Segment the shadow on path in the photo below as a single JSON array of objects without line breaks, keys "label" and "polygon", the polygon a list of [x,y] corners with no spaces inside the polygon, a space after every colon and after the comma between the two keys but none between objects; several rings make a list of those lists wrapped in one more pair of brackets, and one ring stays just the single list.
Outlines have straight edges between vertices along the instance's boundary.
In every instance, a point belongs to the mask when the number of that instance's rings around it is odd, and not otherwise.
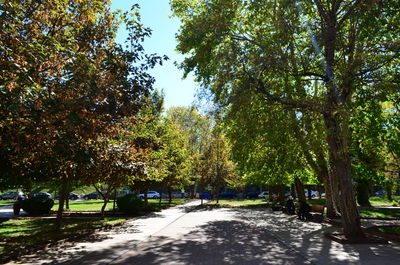
[{"label": "shadow on path", "polygon": [[185,236],[167,236],[162,233],[153,237],[149,240],[138,246],[136,250],[128,252],[123,256],[111,264],[196,264],[202,265],[223,264],[239,264],[243,265],[250,264],[311,264],[300,256],[292,253],[285,247],[256,227],[250,225],[243,221],[233,220],[231,221],[213,221],[188,231]]}]

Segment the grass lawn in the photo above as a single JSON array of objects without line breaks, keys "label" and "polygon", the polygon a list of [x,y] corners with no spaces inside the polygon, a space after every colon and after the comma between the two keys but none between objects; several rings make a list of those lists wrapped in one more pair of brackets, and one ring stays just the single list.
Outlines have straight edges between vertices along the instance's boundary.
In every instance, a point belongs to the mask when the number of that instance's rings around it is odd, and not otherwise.
[{"label": "grass lawn", "polygon": [[11,219],[0,222],[0,255],[9,253],[23,249],[28,246],[37,245],[42,244],[76,235],[78,235],[106,225],[115,224],[124,221],[124,218],[106,218],[105,220],[95,219],[83,219],[70,218],[62,220],[63,225],[61,231],[57,232],[53,230],[55,219]]},{"label": "grass lawn", "polygon": [[400,218],[400,209],[395,209],[385,208],[387,209],[382,208],[379,208],[375,209],[361,209],[360,211],[360,215],[364,217],[393,217]]},{"label": "grass lawn", "polygon": [[[70,210],[73,211],[100,211],[103,204],[103,200],[86,200],[84,201],[70,201]],[[187,202],[190,199],[173,199],[171,204],[168,203],[168,200],[163,200],[161,201],[161,205],[159,204],[159,200],[154,200],[152,199],[148,201],[150,210],[154,210],[155,211],[173,206]],[[106,211],[110,211],[113,210],[113,201],[111,201],[107,204]],[[56,202],[52,209],[53,211],[57,211],[58,209],[58,202]]]},{"label": "grass lawn", "polygon": [[11,205],[16,201],[9,200],[11,201],[2,201],[1,199],[0,204],[0,206],[4,206]]},{"label": "grass lawn", "polygon": [[395,234],[400,236],[400,226],[390,226],[386,227],[380,227],[376,228],[377,231],[390,234]]},{"label": "grass lawn", "polygon": [[369,199],[373,207],[374,206],[393,206],[393,204],[397,202],[398,205],[400,201],[400,196],[393,195],[392,198],[393,196],[394,201],[392,202],[388,200],[387,201],[386,195],[382,195],[384,196],[373,196]]},{"label": "grass lawn", "polygon": [[216,200],[212,200],[211,202],[207,203],[208,206],[212,206],[229,207],[249,207],[266,206],[267,204],[267,202],[263,199],[254,199],[256,200],[247,199],[239,200],[241,199],[237,200],[219,200],[219,203],[217,204]]}]

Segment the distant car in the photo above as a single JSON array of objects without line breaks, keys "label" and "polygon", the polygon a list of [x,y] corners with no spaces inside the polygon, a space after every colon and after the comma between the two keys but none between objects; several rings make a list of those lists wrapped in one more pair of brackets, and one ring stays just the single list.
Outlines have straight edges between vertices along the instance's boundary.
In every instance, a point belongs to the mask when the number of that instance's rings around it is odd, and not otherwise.
[{"label": "distant car", "polygon": [[172,198],[185,198],[185,193],[181,192],[172,192]]},{"label": "distant car", "polygon": [[24,194],[23,192],[9,191],[11,192],[7,192],[0,195],[0,199],[3,200],[16,200],[18,196],[22,196],[23,198]]},{"label": "distant car", "polygon": [[69,193],[69,199],[72,200],[76,200],[80,198],[80,196],[78,194],[74,193],[70,192],[72,193]]},{"label": "distant car", "polygon": [[33,193],[33,197],[46,197],[50,199],[52,199],[52,195],[50,193],[44,192],[39,192],[34,194]]},{"label": "distant car", "polygon": [[247,192],[245,196],[245,198],[250,199],[256,199],[260,197],[258,197],[260,194],[260,192],[256,191],[250,191],[252,192]]},{"label": "distant car", "polygon": [[[147,194],[147,198],[153,199],[157,199],[160,198],[160,194],[156,191],[148,191]],[[142,193],[137,196],[140,197],[142,199],[144,199],[144,193]]]},{"label": "distant car", "polygon": [[[315,191],[311,190],[311,197],[313,198],[317,197],[318,194],[317,191]],[[305,196],[308,196],[308,192],[309,191],[305,190]]]},{"label": "distant car", "polygon": [[222,199],[232,199],[236,197],[237,196],[237,192],[233,191],[226,191],[221,193],[220,193],[219,197]]},{"label": "distant car", "polygon": [[84,200],[98,199],[100,197],[97,192],[91,192],[93,193],[85,194],[83,197]]},{"label": "distant car", "polygon": [[261,191],[263,192],[259,193],[258,198],[263,198],[264,199],[268,198],[268,191]]},{"label": "distant car", "polygon": [[375,196],[380,196],[385,195],[385,191],[383,190],[381,190],[374,193]]}]

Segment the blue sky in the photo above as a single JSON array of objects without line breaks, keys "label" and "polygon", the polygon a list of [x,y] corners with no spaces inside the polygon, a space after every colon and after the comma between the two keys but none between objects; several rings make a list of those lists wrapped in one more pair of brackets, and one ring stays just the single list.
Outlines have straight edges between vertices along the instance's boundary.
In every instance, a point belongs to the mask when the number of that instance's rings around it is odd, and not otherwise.
[{"label": "blue sky", "polygon": [[[138,3],[141,8],[141,21],[144,26],[149,27],[153,30],[151,38],[148,38],[144,43],[144,47],[147,53],[155,53],[159,55],[167,55],[170,59],[161,66],[158,66],[150,72],[156,79],[155,88],[164,90],[165,94],[165,107],[168,108],[172,106],[189,106],[194,100],[195,89],[197,86],[192,75],[182,81],[183,72],[174,65],[174,61],[181,62],[184,57],[175,51],[176,44],[175,35],[179,28],[179,20],[175,18],[170,18],[171,14],[168,0],[112,0],[112,9],[129,10],[133,4]],[[123,30],[120,30],[117,41],[122,42],[126,39],[126,35]]]}]

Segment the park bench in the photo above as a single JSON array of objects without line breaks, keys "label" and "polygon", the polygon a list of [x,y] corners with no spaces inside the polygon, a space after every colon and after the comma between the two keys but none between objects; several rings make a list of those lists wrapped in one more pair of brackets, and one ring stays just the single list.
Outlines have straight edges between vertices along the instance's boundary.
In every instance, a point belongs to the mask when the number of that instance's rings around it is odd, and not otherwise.
[{"label": "park bench", "polygon": [[321,205],[312,205],[309,213],[310,217],[310,220],[318,222],[322,222],[323,221],[323,217],[325,206]]}]

